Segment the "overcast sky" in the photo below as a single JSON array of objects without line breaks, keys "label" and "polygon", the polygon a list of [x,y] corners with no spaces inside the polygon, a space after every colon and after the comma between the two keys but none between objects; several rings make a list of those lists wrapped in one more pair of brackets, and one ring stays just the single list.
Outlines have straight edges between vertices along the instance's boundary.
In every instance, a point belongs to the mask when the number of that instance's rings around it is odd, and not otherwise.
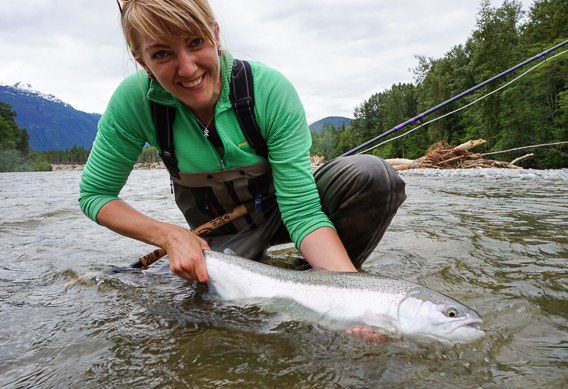
[{"label": "overcast sky", "polygon": [[[424,55],[439,58],[456,45],[464,43],[475,27],[480,1],[469,0],[210,0],[219,21],[225,46],[232,50],[236,57],[260,61],[279,70],[293,82],[304,104],[309,124],[327,116],[352,117],[354,108],[372,95],[400,82],[413,82],[413,74],[408,70],[418,65],[414,55]],[[115,0],[0,0],[0,83],[11,85],[21,81],[29,82],[35,90],[51,94],[83,111],[103,113],[113,91],[123,78],[135,70],[119,27],[119,12]],[[534,0],[522,0],[523,7],[526,11]],[[492,5],[501,6],[502,0],[492,0]]]}]

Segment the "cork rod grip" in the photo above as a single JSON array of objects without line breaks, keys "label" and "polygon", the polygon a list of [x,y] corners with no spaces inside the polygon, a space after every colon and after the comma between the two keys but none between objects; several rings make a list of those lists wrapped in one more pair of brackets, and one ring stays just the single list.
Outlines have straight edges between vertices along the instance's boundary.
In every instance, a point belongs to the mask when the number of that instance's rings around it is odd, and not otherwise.
[{"label": "cork rod grip", "polygon": [[[205,236],[220,227],[246,214],[254,209],[254,201],[249,201],[244,203],[243,203],[233,209],[222,215],[198,227],[191,231],[198,236]],[[132,267],[147,267],[154,263],[167,254],[166,248],[160,248],[142,257],[135,263],[129,266]]]}]

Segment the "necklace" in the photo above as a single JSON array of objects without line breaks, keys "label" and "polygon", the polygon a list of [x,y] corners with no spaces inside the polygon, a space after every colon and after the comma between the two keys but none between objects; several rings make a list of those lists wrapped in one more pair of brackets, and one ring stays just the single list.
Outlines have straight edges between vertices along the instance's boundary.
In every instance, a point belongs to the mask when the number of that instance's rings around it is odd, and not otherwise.
[{"label": "necklace", "polygon": [[207,124],[208,125],[205,125],[200,121],[196,115],[194,115],[194,116],[198,123],[202,126],[204,135],[207,138],[210,136],[208,127],[212,121],[214,116],[214,115],[211,116]]}]

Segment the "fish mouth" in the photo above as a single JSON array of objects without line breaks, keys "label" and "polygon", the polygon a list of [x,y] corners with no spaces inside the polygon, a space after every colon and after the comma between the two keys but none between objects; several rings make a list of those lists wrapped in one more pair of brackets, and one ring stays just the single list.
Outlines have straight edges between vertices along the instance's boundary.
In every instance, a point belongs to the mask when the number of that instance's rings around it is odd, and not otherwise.
[{"label": "fish mouth", "polygon": [[481,330],[480,326],[483,322],[483,320],[475,319],[473,319],[459,325],[454,328],[450,331],[450,333],[460,329],[466,329]]}]

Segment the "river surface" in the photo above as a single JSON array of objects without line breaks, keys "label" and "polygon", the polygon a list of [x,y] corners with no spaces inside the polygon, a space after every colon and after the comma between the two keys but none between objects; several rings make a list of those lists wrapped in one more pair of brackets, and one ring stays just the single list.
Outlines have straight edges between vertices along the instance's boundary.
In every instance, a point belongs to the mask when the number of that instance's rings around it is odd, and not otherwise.
[{"label": "river surface", "polygon": [[[277,315],[255,306],[230,306],[209,298],[206,287],[170,275],[123,273],[91,278],[89,283],[63,286],[82,274],[130,264],[153,247],[116,235],[84,217],[77,202],[80,172],[0,173],[0,388],[187,388],[416,388],[559,388],[568,386],[568,181],[557,181],[405,176],[408,197],[377,250],[364,265],[363,271],[413,281],[451,296],[479,312],[485,320],[482,327],[488,335],[474,343],[450,346],[394,338],[384,345],[371,344],[308,322],[283,321]],[[134,171],[121,196],[140,211],[158,219],[184,225],[184,221],[175,206],[166,170]],[[272,252],[265,260],[285,267],[294,261],[294,249]]]}]

